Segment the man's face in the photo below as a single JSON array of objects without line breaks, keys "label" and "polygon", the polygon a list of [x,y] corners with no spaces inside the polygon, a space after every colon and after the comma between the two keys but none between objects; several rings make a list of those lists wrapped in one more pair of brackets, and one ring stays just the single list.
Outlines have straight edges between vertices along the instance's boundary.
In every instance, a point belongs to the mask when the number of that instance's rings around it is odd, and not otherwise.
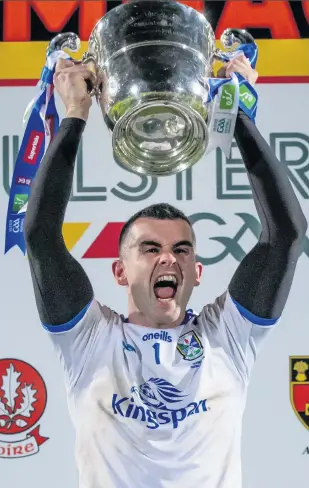
[{"label": "man's face", "polygon": [[192,232],[188,223],[180,219],[174,220],[162,220],[150,218],[141,218],[134,222],[125,240],[123,247],[122,258],[113,265],[114,274],[118,283],[128,288],[130,312],[136,312],[141,316],[146,318],[145,323],[170,325],[182,319],[194,286],[199,285],[202,267],[200,263],[196,263]]}]

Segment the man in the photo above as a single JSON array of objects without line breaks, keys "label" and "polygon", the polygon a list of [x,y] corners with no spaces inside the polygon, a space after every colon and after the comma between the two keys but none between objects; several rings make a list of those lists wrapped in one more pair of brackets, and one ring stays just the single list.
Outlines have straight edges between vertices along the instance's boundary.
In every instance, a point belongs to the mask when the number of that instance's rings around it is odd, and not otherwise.
[{"label": "man", "polygon": [[[54,344],[64,369],[70,409],[76,429],[76,452],[81,488],[241,488],[240,449],[241,427],[250,373],[259,347],[281,315],[287,299],[306,229],[306,221],[289,181],[285,167],[276,158],[254,124],[242,112],[238,114],[235,136],[247,170],[262,228],[260,239],[238,267],[226,291],[212,304],[204,306],[198,315],[186,309],[193,288],[200,283],[202,267],[195,260],[195,236],[189,221],[181,212],[167,204],[153,205],[131,218],[124,227],[120,239],[120,258],[112,264],[117,284],[126,287],[128,295],[127,318],[98,303],[83,268],[67,251],[62,236],[62,224],[71,189],[75,157],[91,104],[85,81],[93,76],[86,67],[61,60],[55,75],[55,85],[66,107],[66,116],[41,165],[33,185],[25,225],[25,236],[39,315]],[[239,72],[253,84],[258,76],[244,57],[231,61],[226,67],[226,77],[233,71]]]}]

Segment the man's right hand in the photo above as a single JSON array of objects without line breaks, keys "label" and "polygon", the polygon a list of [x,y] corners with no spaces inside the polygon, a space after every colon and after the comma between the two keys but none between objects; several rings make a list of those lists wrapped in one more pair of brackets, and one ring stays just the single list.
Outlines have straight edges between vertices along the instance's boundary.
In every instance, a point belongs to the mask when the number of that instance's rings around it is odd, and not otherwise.
[{"label": "man's right hand", "polygon": [[57,63],[54,76],[54,85],[66,108],[66,117],[71,117],[80,118],[86,121],[87,120],[92,101],[87,88],[86,80],[90,80],[93,85],[95,82],[95,74],[88,69],[87,65],[81,64],[75,64],[73,61],[65,59],[60,59]]}]

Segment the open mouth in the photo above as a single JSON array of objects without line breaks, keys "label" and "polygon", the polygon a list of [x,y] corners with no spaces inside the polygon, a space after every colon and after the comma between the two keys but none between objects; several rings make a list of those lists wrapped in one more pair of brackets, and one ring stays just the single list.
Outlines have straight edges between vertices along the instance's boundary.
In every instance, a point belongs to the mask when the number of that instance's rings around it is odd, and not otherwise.
[{"label": "open mouth", "polygon": [[158,277],[154,285],[154,290],[155,296],[159,299],[164,300],[173,299],[175,296],[177,291],[178,283],[177,277],[174,275],[163,275]]}]

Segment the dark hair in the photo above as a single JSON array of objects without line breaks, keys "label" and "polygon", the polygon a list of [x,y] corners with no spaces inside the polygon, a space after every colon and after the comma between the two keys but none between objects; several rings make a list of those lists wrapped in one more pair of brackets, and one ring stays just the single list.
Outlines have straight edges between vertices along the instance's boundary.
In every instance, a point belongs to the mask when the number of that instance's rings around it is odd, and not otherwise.
[{"label": "dark hair", "polygon": [[133,224],[137,219],[144,218],[150,218],[162,220],[174,220],[179,219],[183,220],[188,223],[192,231],[193,239],[194,244],[195,242],[195,235],[190,221],[183,212],[178,209],[167,203],[160,203],[158,204],[154,204],[147,207],[134,214],[124,225],[121,231],[119,239],[119,251],[121,251],[121,248],[128,233]]}]

